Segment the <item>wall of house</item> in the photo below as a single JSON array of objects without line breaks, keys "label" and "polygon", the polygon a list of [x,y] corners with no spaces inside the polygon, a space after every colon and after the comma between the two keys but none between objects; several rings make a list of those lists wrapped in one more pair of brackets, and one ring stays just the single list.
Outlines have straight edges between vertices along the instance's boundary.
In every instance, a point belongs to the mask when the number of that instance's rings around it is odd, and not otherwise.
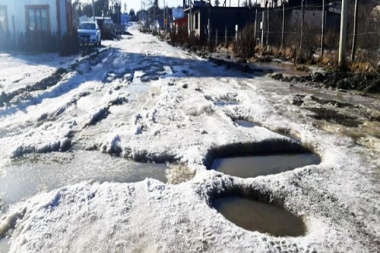
[{"label": "wall of house", "polygon": [[68,30],[67,23],[68,25],[67,18],[67,12],[69,11],[65,9],[67,9],[67,5],[66,1],[63,1],[59,0],[58,3],[59,5],[60,3],[60,7],[59,7],[61,15],[60,13],[59,17],[60,15],[60,31],[61,35],[64,35]]},{"label": "wall of house", "polygon": [[[322,11],[320,10],[305,10],[304,13],[304,21],[306,25],[307,23],[310,27],[319,28],[321,27],[322,19]],[[340,14],[325,11],[325,16],[326,20],[325,27],[327,29],[339,29],[340,25]],[[301,10],[292,10],[291,18],[290,22],[292,26],[299,26],[301,21]]]},{"label": "wall of house", "polygon": [[[25,5],[49,5],[49,22],[50,32],[58,32],[57,11],[57,0],[0,0],[0,5],[3,5],[7,7],[8,25],[8,29],[11,33],[15,33],[17,34],[21,33],[25,33],[26,29],[26,12]],[[60,7],[62,15],[60,15],[61,25],[61,32],[62,34],[67,31],[66,3],[66,0],[59,0]]]}]

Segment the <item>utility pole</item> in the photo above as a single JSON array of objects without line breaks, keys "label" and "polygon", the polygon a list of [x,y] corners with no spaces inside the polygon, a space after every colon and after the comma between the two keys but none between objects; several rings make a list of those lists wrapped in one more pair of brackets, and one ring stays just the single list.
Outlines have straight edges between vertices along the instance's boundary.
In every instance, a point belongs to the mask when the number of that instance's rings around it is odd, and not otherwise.
[{"label": "utility pole", "polygon": [[269,20],[269,5],[268,1],[266,1],[267,17],[267,21],[266,28],[267,26],[266,37],[266,46],[270,45],[269,44],[269,23],[270,25]]},{"label": "utility pole", "polygon": [[283,0],[282,3],[282,8],[283,6],[282,11],[283,11],[282,15],[283,13],[282,18],[282,29],[281,44],[281,50],[285,49],[284,48],[284,40],[285,24],[285,0]]},{"label": "utility pole", "polygon": [[257,44],[257,17],[258,13],[257,8],[256,6],[255,12],[255,16],[254,29],[254,35],[255,47]]},{"label": "utility pole", "polygon": [[346,66],[346,48],[347,28],[347,24],[348,4],[348,0],[342,0],[341,20],[340,36],[339,47],[339,53],[338,64],[341,69],[344,69]]},{"label": "utility pole", "polygon": [[325,30],[324,32],[325,18],[325,0],[322,0],[322,21],[321,38],[321,57],[323,57],[324,53],[324,36]]},{"label": "utility pole", "polygon": [[353,62],[355,59],[356,46],[357,36],[357,27],[358,19],[357,21],[358,9],[358,0],[355,0],[354,19],[354,24],[353,39],[351,55],[351,61]]},{"label": "utility pole", "polygon": [[263,9],[262,14],[262,19],[260,27],[261,29],[261,46],[264,47],[264,36],[265,20],[265,12]]},{"label": "utility pole", "polygon": [[92,0],[92,6],[93,18],[94,23],[95,21],[95,11],[94,0]]},{"label": "utility pole", "polygon": [[192,5],[191,7],[192,3],[192,0],[189,0],[189,8],[190,8],[188,21],[189,23],[189,36],[191,36],[192,32],[192,22],[193,24],[192,20],[193,22],[192,11]]}]

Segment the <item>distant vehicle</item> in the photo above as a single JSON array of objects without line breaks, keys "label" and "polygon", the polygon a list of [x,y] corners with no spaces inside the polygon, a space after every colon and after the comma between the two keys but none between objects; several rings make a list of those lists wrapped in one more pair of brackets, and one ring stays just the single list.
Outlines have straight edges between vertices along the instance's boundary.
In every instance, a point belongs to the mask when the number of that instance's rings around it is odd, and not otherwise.
[{"label": "distant vehicle", "polygon": [[79,40],[80,44],[86,44],[101,45],[101,32],[96,22],[91,22],[87,21],[81,23],[78,28],[78,32]]},{"label": "distant vehicle", "polygon": [[125,26],[121,24],[116,24],[115,27],[115,31],[116,35],[118,35],[125,34],[126,30],[125,31]]},{"label": "distant vehicle", "polygon": [[157,21],[153,21],[150,25],[150,30],[155,30],[153,31],[159,30],[160,26],[159,22],[156,20]]},{"label": "distant vehicle", "polygon": [[101,30],[102,39],[114,39],[116,35],[116,32],[115,25],[110,17],[96,17],[96,19],[97,23]]},{"label": "distant vehicle", "polygon": [[339,14],[341,13],[341,4],[343,3],[339,2],[331,2],[333,3],[329,3],[328,6],[328,10],[331,12]]}]

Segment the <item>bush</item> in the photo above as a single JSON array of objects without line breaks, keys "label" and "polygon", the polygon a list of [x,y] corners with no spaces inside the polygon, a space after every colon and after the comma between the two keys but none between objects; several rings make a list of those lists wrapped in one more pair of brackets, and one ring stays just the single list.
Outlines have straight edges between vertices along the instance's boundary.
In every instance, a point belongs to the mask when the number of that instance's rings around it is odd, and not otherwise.
[{"label": "bush", "polygon": [[248,58],[254,56],[255,54],[255,48],[256,44],[254,36],[251,35],[254,34],[254,25],[252,24],[247,24],[242,30],[239,34],[237,42],[235,43],[234,50],[235,54],[239,56],[243,56]]},{"label": "bush", "polygon": [[75,54],[79,53],[79,42],[78,37],[76,32],[71,33],[73,34],[66,34],[62,37],[59,49],[59,52],[60,56],[66,56]]}]

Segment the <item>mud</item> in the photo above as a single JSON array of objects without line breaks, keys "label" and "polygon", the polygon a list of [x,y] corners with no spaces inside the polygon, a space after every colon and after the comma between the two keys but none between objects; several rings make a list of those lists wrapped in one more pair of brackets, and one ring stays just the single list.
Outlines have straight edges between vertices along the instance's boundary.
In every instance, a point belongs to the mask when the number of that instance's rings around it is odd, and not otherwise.
[{"label": "mud", "polygon": [[325,120],[332,123],[338,124],[349,127],[357,127],[362,124],[359,120],[357,120],[353,117],[342,114],[336,111],[331,109],[321,108],[305,108],[308,110],[315,113],[316,114],[309,115],[313,118],[319,120]]},{"label": "mud", "polygon": [[352,90],[361,91],[365,93],[380,93],[380,75],[374,74],[359,73],[341,72],[335,72],[329,71],[325,73],[316,72],[312,74],[305,76],[285,76],[281,74],[275,74],[270,76],[274,79],[287,82],[296,83],[300,83],[311,86],[322,88],[332,88],[344,90]]},{"label": "mud", "polygon": [[319,98],[312,96],[308,96],[301,94],[297,94],[293,96],[292,104],[297,106],[302,107],[312,112],[309,116],[315,119],[320,120],[324,120],[335,124],[339,124],[348,127],[358,127],[367,121],[372,122],[380,122],[380,114],[377,110],[372,110],[363,106],[354,104],[346,103],[335,100],[331,100]]}]

